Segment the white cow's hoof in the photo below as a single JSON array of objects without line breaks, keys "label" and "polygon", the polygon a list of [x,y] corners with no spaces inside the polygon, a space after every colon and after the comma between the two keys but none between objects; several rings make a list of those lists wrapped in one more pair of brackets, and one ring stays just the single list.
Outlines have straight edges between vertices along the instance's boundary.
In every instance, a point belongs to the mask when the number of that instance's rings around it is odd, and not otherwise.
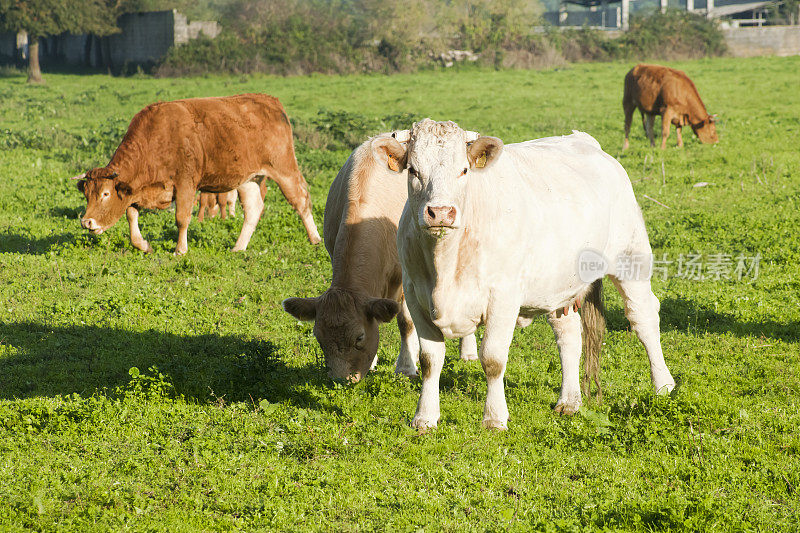
[{"label": "white cow's hoof", "polygon": [[439,416],[434,419],[424,417],[417,415],[419,416],[415,416],[410,425],[415,428],[420,430],[424,430],[433,429],[437,427]]},{"label": "white cow's hoof", "polygon": [[395,373],[401,375],[403,375],[409,378],[414,378],[418,377],[418,374],[416,368],[395,368]]},{"label": "white cow's hoof", "polygon": [[655,388],[656,394],[657,395],[669,395],[675,387],[675,382],[671,382]]},{"label": "white cow's hoof", "polygon": [[482,421],[482,425],[485,429],[492,430],[503,431],[507,430],[507,421],[495,420],[489,419],[485,419]]},{"label": "white cow's hoof", "polygon": [[460,356],[461,360],[466,361],[474,361],[479,359],[478,354],[476,353],[461,353]]},{"label": "white cow's hoof", "polygon": [[573,415],[578,412],[581,405],[581,401],[563,401],[559,400],[554,409],[554,413],[562,415]]}]

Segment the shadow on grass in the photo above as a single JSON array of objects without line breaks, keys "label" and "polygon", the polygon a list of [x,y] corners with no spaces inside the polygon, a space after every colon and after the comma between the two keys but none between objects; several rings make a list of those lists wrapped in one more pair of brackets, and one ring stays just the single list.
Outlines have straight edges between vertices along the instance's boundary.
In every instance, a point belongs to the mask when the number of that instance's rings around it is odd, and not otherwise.
[{"label": "shadow on grass", "polygon": [[82,206],[78,207],[74,207],[70,208],[66,207],[56,207],[49,210],[49,214],[52,216],[66,218],[73,220],[77,223],[77,227],[80,227],[80,217],[86,210],[86,206]]},{"label": "shadow on grass", "polygon": [[46,253],[64,243],[75,241],[75,235],[70,233],[64,233],[56,234],[41,238],[33,238],[8,232],[0,234],[0,253],[19,253],[37,255]]},{"label": "shadow on grass", "polygon": [[[668,297],[661,299],[660,320],[660,328],[662,332],[671,331],[680,331],[695,334],[701,333],[730,334],[737,336],[767,337],[789,342],[797,342],[800,338],[800,323],[796,322],[781,323],[770,320],[766,320],[758,322],[745,322],[731,315],[725,314],[702,306],[695,302],[681,298],[672,298]],[[614,331],[629,330],[630,326],[621,309],[617,308],[610,309],[606,308],[607,329]]]},{"label": "shadow on grass", "polygon": [[142,373],[154,365],[167,376],[178,394],[202,402],[223,398],[227,402],[268,400],[273,403],[287,401],[301,407],[332,411],[339,411],[335,406],[322,405],[309,392],[309,385],[316,389],[333,386],[321,366],[312,364],[297,368],[287,366],[279,357],[280,347],[267,340],[246,340],[233,336],[211,335],[178,335],[155,331],[135,332],[99,326],[70,326],[54,327],[32,322],[0,324],[0,345],[5,345],[5,355],[0,356],[0,398],[7,399],[75,394],[90,395],[99,390],[113,391],[128,384],[130,380],[129,369],[136,366]]}]

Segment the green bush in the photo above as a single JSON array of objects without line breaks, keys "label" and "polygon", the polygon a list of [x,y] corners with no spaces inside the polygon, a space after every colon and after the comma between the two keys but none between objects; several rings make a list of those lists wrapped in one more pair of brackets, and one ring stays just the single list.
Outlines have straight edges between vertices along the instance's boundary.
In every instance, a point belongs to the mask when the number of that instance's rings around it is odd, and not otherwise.
[{"label": "green bush", "polygon": [[622,56],[626,58],[646,57],[664,59],[680,59],[723,55],[726,50],[724,38],[715,21],[708,20],[702,15],[679,10],[669,10],[664,14],[657,12],[648,16],[632,17],[629,31],[618,39]]},{"label": "green bush", "polygon": [[454,49],[471,50],[481,55],[480,64],[497,68],[532,68],[553,67],[569,61],[603,61],[623,59],[679,59],[722,55],[726,49],[724,39],[715,22],[700,15],[677,10],[632,17],[630,30],[617,38],[610,38],[607,32],[588,28],[562,30],[552,28],[541,34],[530,30],[538,23],[538,3],[527,0],[515,0],[438,3],[427,0],[391,0],[351,2],[325,2],[321,0],[286,0],[245,2],[231,3],[225,23],[227,30],[214,39],[202,38],[171,50],[155,72],[162,76],[226,72],[263,72],[287,75],[315,72],[333,73],[409,71],[434,65],[441,52]]}]

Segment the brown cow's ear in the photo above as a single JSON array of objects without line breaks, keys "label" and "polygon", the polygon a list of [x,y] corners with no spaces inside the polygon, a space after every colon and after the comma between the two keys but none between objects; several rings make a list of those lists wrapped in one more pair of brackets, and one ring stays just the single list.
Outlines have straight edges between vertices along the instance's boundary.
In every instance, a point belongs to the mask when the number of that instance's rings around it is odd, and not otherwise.
[{"label": "brown cow's ear", "polygon": [[400,172],[405,168],[406,162],[406,148],[401,145],[394,137],[380,137],[372,141],[372,147],[373,155],[377,161],[384,165],[389,169],[395,172]]},{"label": "brown cow's ear", "polygon": [[119,182],[115,184],[115,188],[119,196],[123,197],[132,195],[132,189],[129,184],[123,182]]},{"label": "brown cow's ear", "polygon": [[366,307],[366,313],[368,317],[373,318],[382,322],[389,322],[399,311],[399,305],[395,300],[383,298],[373,298],[368,301]]},{"label": "brown cow's ear", "polygon": [[317,304],[318,298],[298,298],[294,297],[285,299],[282,304],[284,310],[299,320],[306,321],[311,321],[315,320],[317,311]]},{"label": "brown cow's ear", "polygon": [[502,152],[504,144],[499,138],[493,137],[488,137],[484,136],[479,138],[472,142],[467,144],[467,155],[471,168],[484,168],[490,166],[493,162],[497,160]]},{"label": "brown cow's ear", "polygon": [[76,182],[77,189],[82,193],[84,193],[86,181],[85,179],[81,179]]}]

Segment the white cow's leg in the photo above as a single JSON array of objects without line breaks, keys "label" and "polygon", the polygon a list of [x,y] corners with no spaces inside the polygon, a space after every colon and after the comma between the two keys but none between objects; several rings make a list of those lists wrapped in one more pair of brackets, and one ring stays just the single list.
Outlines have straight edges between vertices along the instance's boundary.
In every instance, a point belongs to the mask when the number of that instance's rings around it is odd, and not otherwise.
[{"label": "white cow's leg", "polygon": [[420,346],[419,360],[422,379],[420,397],[415,415],[412,421],[412,426],[421,429],[432,428],[436,427],[440,418],[439,381],[445,357],[445,345],[443,336],[440,330],[427,320],[415,300],[415,296],[405,290],[408,307],[418,334]]},{"label": "white cow's leg", "polygon": [[475,334],[471,334],[460,339],[460,358],[465,361],[473,361],[478,359],[478,352],[476,336]]},{"label": "white cow's leg", "polygon": [[577,412],[582,403],[581,398],[579,373],[581,350],[581,324],[580,315],[576,312],[569,314],[563,314],[559,311],[549,313],[547,320],[553,330],[560,356],[562,371],[562,383],[560,396],[555,407],[555,413],[570,415]]},{"label": "white cow's leg", "polygon": [[146,253],[150,253],[153,251],[149,243],[142,237],[138,223],[139,212],[135,207],[131,206],[126,209],[126,214],[129,225],[130,233],[130,240],[134,247]]},{"label": "white cow's leg", "polygon": [[509,311],[505,309],[497,310],[490,309],[487,314],[486,325],[480,348],[480,360],[487,379],[487,393],[483,416],[482,424],[485,428],[494,429],[506,429],[509,415],[504,392],[504,377],[508,356],[509,347],[513,338],[519,307],[515,306]]},{"label": "white cow's leg", "polygon": [[244,210],[244,223],[240,234],[232,251],[242,251],[246,249],[263,211],[264,203],[261,197],[259,184],[252,181],[245,183],[238,188],[238,194]]},{"label": "white cow's leg", "polygon": [[[445,356],[445,346],[444,339],[436,340],[432,330],[428,338],[420,336],[420,367],[422,375],[421,393],[416,413],[411,426],[422,429],[436,427],[440,418],[439,382]],[[424,327],[434,330],[433,326]],[[437,331],[441,338],[441,333]]]},{"label": "white cow's leg", "polygon": [[397,358],[395,366],[395,373],[411,377],[417,376],[417,364],[419,360],[420,345],[416,330],[404,297],[402,303],[401,310],[397,317],[397,323],[401,338],[401,342],[400,351]]},{"label": "white cow's leg", "polygon": [[649,280],[619,280],[611,277],[622,297],[625,305],[625,314],[629,321],[632,328],[644,346],[649,359],[652,380],[656,394],[668,394],[675,386],[675,382],[665,362],[660,341],[659,320],[660,302],[652,292]]}]

